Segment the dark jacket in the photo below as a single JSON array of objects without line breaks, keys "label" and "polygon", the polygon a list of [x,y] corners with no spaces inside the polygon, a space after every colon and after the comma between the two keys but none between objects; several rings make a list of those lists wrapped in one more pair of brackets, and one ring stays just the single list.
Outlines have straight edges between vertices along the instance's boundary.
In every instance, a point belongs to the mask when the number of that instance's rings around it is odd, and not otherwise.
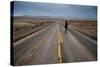
[{"label": "dark jacket", "polygon": [[68,23],[66,19],[65,24],[65,29],[67,29]]}]

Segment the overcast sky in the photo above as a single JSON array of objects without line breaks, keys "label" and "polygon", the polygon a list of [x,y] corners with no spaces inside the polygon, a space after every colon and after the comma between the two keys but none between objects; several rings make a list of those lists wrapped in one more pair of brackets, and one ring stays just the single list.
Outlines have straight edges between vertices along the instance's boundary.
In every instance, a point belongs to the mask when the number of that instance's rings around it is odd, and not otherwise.
[{"label": "overcast sky", "polygon": [[12,15],[17,16],[21,16],[25,15],[34,16],[44,16],[57,17],[68,18],[66,17],[74,18],[89,19],[96,19],[97,17],[97,7],[95,6],[84,6],[78,5],[74,6],[76,5],[72,5],[60,4],[61,5],[57,4],[43,3],[29,2],[21,2],[17,1],[15,2],[14,3],[14,14]]}]

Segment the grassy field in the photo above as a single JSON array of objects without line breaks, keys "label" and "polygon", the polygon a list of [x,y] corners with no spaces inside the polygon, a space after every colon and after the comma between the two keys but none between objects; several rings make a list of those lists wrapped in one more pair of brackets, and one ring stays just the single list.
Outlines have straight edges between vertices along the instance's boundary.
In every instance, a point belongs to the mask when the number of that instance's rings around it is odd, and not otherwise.
[{"label": "grassy field", "polygon": [[47,27],[52,24],[57,22],[61,22],[64,26],[65,22],[64,24],[65,20],[69,21],[68,22],[68,25],[72,25],[72,26],[76,28],[74,29],[94,39],[97,40],[97,21],[95,20],[70,20],[65,19],[51,18],[46,18],[42,19],[44,18],[32,17],[26,17],[22,16],[24,17],[20,16],[16,16],[18,17],[13,17],[13,42],[15,42],[27,36],[40,30],[46,27]]},{"label": "grassy field", "polygon": [[96,40],[97,40],[97,21],[95,20],[69,20],[69,22],[68,20],[69,24],[75,27],[76,27],[77,30],[82,33]]},{"label": "grassy field", "polygon": [[13,17],[14,21],[13,19],[13,42],[15,42],[27,36],[40,30],[52,24],[53,22],[53,21],[41,19],[35,18],[35,19],[31,17]]}]

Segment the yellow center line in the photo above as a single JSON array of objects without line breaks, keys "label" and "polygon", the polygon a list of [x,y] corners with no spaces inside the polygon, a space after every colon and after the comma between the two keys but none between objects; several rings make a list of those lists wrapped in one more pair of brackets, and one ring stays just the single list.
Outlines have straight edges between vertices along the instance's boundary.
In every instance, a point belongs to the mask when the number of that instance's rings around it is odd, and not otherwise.
[{"label": "yellow center line", "polygon": [[61,51],[62,41],[63,43],[61,32],[58,32],[58,63],[62,63],[62,55]]}]

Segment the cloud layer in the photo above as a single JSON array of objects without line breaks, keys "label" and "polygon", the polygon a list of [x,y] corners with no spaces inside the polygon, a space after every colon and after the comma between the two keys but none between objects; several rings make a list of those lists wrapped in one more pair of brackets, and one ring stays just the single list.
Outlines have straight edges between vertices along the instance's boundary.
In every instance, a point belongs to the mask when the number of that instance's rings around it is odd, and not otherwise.
[{"label": "cloud layer", "polygon": [[14,4],[14,15],[16,16],[23,15],[38,16],[44,16],[57,17],[68,18],[66,17],[74,18],[89,19],[96,19],[97,17],[97,7],[95,6],[89,6],[75,5],[71,5],[61,4],[57,4],[43,3],[29,2],[23,2],[15,1]]}]

